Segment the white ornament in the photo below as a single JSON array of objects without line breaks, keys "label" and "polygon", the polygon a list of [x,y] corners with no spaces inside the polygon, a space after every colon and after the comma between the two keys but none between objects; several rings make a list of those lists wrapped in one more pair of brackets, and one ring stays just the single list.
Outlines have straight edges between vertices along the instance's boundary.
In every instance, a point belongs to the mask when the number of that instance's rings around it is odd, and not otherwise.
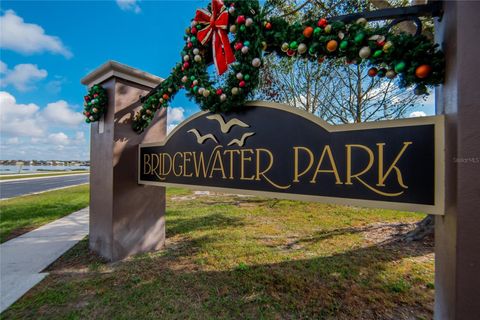
[{"label": "white ornament", "polygon": [[241,49],[242,54],[247,54],[249,50],[249,47],[245,46]]},{"label": "white ornament", "polygon": [[226,100],[227,98],[226,94],[221,94],[220,97],[220,101],[222,101],[222,102]]},{"label": "white ornament", "polygon": [[203,93],[205,89],[205,88],[202,87],[198,89],[198,94],[203,94]]},{"label": "white ornament", "polygon": [[243,74],[239,72],[239,73],[236,74],[236,78],[239,80],[242,80],[243,78]]},{"label": "white ornament", "polygon": [[228,10],[229,14],[233,14],[235,11],[235,7],[234,6],[230,6]]},{"label": "white ornament", "polygon": [[332,31],[332,27],[329,23],[328,25],[326,25],[324,29],[325,33],[327,33],[327,34],[331,32]]},{"label": "white ornament", "polygon": [[92,108],[92,111],[95,113],[99,112],[98,111],[98,109],[96,108]]},{"label": "white ornament", "polygon": [[247,18],[245,22],[245,25],[248,27],[252,25],[253,25],[254,22],[252,18]]},{"label": "white ornament", "polygon": [[203,58],[199,55],[195,55],[194,57],[194,61],[196,62],[200,62],[202,59]]},{"label": "white ornament", "polygon": [[364,59],[368,58],[371,54],[371,50],[370,47],[366,46],[364,47],[362,47],[359,52],[359,57],[363,59]]},{"label": "white ornament", "polygon": [[172,93],[173,91],[173,89],[169,87],[168,90],[169,93]]},{"label": "white ornament", "polygon": [[193,54],[196,55],[197,55],[201,52],[200,51],[198,48],[194,48],[193,50]]},{"label": "white ornament", "polygon": [[359,18],[356,22],[356,23],[361,25],[364,26],[367,24],[367,20],[364,18]]},{"label": "white ornament", "polygon": [[210,95],[210,91],[206,89],[203,91],[203,96],[206,97],[208,97]]},{"label": "white ornament", "polygon": [[195,80],[191,83],[195,86],[198,85],[198,80]]},{"label": "white ornament", "polygon": [[189,55],[185,55],[183,58],[184,61],[189,61],[190,58]]},{"label": "white ornament", "polygon": [[91,116],[88,118],[92,121],[95,119],[93,118],[95,117]]},{"label": "white ornament", "polygon": [[386,73],[386,77],[389,79],[394,79],[396,76],[396,74],[394,70],[388,70]]},{"label": "white ornament", "polygon": [[231,31],[229,32],[235,34],[237,30],[237,29],[236,25],[232,25],[234,24],[231,25],[229,30]]},{"label": "white ornament", "polygon": [[233,95],[237,95],[239,92],[239,88],[237,87],[233,87],[231,90],[231,91]]},{"label": "white ornament", "polygon": [[193,20],[191,22],[191,27],[195,27],[197,25],[197,21]]},{"label": "white ornament", "polygon": [[307,50],[307,45],[303,43],[301,43],[300,45],[299,43],[298,49],[297,49],[300,54],[302,54],[306,52]]},{"label": "white ornament", "polygon": [[163,103],[164,101],[163,97],[162,99],[161,97],[159,100],[160,103]]},{"label": "white ornament", "polygon": [[258,58],[254,58],[252,61],[252,66],[256,67],[260,67],[261,65],[261,60]]}]

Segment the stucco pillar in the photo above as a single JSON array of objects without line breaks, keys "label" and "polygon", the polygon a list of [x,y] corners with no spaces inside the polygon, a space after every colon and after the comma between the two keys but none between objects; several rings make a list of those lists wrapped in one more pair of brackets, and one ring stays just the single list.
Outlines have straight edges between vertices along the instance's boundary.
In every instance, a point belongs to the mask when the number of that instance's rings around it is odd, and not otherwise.
[{"label": "stucco pillar", "polygon": [[444,15],[441,21],[436,23],[436,39],[446,51],[446,82],[436,93],[437,114],[446,114],[446,216],[437,216],[435,222],[435,304],[434,315],[435,319],[480,319],[480,64],[478,60],[480,56],[480,45],[478,41],[480,32],[480,1],[444,1]]},{"label": "stucco pillar", "polygon": [[164,138],[166,133],[166,113],[163,109],[145,132],[139,135],[132,130],[131,122],[135,113],[141,106],[139,96],[144,95],[161,82],[161,78],[110,60],[81,79],[81,83],[89,87],[99,84],[107,90],[109,100],[106,114],[103,119],[91,124],[91,136],[90,209],[90,228],[89,243],[91,249],[107,259],[114,261],[142,252],[157,250],[164,245],[165,235],[165,188],[137,185],[138,145],[142,143],[157,142]]}]

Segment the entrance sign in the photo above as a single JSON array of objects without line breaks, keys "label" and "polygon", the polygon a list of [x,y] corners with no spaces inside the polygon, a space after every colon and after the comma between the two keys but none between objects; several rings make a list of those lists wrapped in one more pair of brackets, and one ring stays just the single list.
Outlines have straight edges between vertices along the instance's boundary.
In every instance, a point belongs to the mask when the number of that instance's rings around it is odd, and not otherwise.
[{"label": "entrance sign", "polygon": [[423,212],[433,214],[444,214],[444,156],[443,117],[439,116],[332,126],[313,115],[289,106],[266,102],[249,103],[243,112],[227,114],[198,113],[177,126],[163,142],[139,145],[138,184],[166,186],[177,186],[216,191],[242,193],[298,200],[313,201]]}]

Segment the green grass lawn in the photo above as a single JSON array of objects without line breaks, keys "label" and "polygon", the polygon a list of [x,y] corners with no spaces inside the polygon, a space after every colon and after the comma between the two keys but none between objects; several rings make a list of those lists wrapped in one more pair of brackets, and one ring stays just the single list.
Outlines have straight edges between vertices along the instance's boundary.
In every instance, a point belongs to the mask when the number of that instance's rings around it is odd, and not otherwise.
[{"label": "green grass lawn", "polygon": [[82,241],[48,269],[50,275],[3,314],[2,319],[34,318],[39,319],[427,319],[432,318],[434,269],[432,243],[404,243],[399,241],[398,233],[411,229],[413,223],[423,218],[422,214],[367,209],[321,204],[228,195],[200,196],[181,189],[169,189],[167,195],[166,248],[158,252],[140,255],[118,263],[108,263],[88,251],[88,240]]},{"label": "green grass lawn", "polygon": [[78,210],[88,206],[89,200],[89,185],[83,185],[47,192],[35,195],[21,197],[0,201],[0,243],[19,235],[32,230],[42,225],[57,219]]},{"label": "green grass lawn", "polygon": [[68,172],[55,172],[49,173],[29,174],[20,174],[5,176],[1,176],[0,174],[0,181],[3,180],[21,179],[26,178],[36,178],[52,176],[60,176],[65,175],[80,174],[89,173],[89,171],[70,171]]}]

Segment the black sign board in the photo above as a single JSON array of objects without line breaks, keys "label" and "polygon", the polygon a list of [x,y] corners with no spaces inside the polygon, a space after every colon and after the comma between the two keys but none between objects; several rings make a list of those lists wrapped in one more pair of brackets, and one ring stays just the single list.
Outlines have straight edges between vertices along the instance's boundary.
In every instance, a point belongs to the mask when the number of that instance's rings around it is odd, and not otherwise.
[{"label": "black sign board", "polygon": [[170,186],[184,186],[197,189],[270,196],[271,197],[416,211],[434,214],[443,214],[443,183],[444,179],[443,118],[439,116],[333,126],[315,116],[289,106],[265,102],[254,102],[239,113],[226,114],[198,113],[176,127],[163,142],[139,145],[139,184]]}]

